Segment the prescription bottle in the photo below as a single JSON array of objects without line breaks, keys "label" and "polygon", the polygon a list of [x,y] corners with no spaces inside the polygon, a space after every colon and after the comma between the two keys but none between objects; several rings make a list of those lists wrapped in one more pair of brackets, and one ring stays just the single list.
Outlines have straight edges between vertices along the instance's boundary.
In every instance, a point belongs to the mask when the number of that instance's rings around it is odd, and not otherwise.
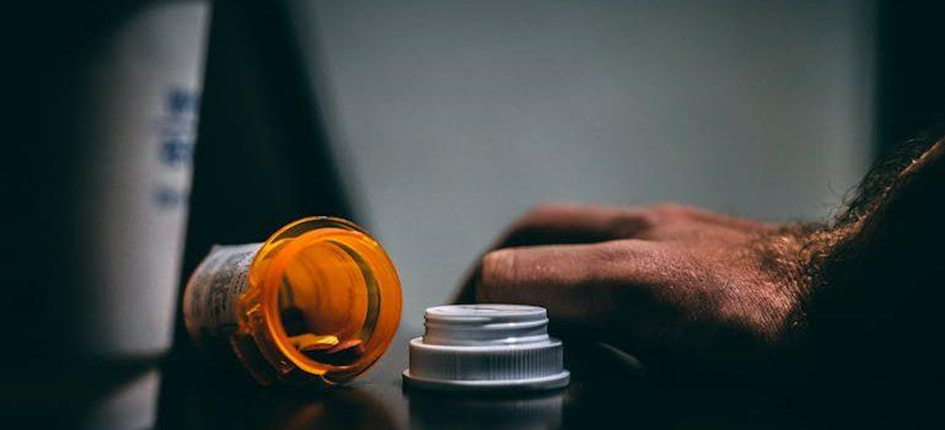
[{"label": "prescription bottle", "polygon": [[262,244],[215,246],[188,280],[183,301],[185,325],[192,338],[207,349],[237,358],[256,380],[265,385],[275,383],[331,385],[347,382],[361,374],[380,358],[390,344],[400,320],[402,298],[399,278],[393,264],[378,242],[370,235],[352,222],[332,217],[310,217],[293,222],[280,229]]}]

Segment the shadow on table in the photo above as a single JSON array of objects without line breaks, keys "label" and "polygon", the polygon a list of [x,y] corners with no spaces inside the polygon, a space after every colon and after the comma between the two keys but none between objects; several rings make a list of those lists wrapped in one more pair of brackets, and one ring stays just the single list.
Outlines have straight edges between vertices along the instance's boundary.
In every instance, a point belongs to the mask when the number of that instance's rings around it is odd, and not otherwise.
[{"label": "shadow on table", "polygon": [[176,363],[172,358],[162,369],[156,427],[177,429],[206,428],[324,429],[451,428],[611,428],[615,426],[641,428],[807,428],[809,423],[788,401],[764,390],[697,380],[668,381],[649,377],[632,358],[611,348],[596,344],[580,345],[572,342],[567,347],[566,365],[572,373],[571,384],[564,390],[527,394],[481,394],[441,393],[401,388],[400,374],[407,362],[406,342],[395,342],[386,356],[364,377],[349,386],[326,389],[295,389],[283,387],[260,387],[241,369],[232,369],[208,359]]},{"label": "shadow on table", "polygon": [[348,387],[334,387],[330,389],[299,388],[279,386],[261,387],[249,378],[245,372],[208,360],[200,363],[189,362],[185,365],[166,365],[165,378],[160,395],[160,405],[156,427],[173,429],[238,428],[280,429],[338,428],[355,429],[395,428],[390,414],[381,402],[365,390]]}]

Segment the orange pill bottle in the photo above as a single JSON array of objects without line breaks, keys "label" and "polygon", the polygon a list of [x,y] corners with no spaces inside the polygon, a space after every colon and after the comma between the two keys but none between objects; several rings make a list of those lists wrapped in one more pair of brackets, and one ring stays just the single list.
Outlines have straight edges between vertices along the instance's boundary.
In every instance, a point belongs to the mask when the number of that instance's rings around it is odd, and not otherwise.
[{"label": "orange pill bottle", "polygon": [[352,222],[332,217],[310,217],[285,225],[262,244],[215,246],[190,277],[184,295],[183,310],[186,327],[192,338],[207,349],[236,357],[257,381],[265,385],[275,383],[334,385],[350,381],[370,368],[387,349],[399,325],[402,299],[400,283],[395,267],[379,243],[370,235]]}]

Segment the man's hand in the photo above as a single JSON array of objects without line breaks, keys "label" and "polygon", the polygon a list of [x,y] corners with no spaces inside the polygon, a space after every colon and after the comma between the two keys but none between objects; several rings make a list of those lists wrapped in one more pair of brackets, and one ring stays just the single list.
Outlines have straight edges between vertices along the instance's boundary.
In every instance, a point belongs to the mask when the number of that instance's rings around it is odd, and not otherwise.
[{"label": "man's hand", "polygon": [[808,283],[801,260],[803,244],[788,229],[773,225],[733,218],[679,205],[659,205],[640,208],[615,208],[591,206],[541,206],[525,214],[483,258],[461,290],[457,301],[533,304],[547,308],[551,318],[564,332],[614,344],[639,357],[648,366],[671,371],[705,368],[737,373],[763,369],[770,374],[770,359],[794,347],[795,323]]},{"label": "man's hand", "polygon": [[499,242],[481,260],[455,300],[535,304],[546,307],[559,334],[606,342],[632,353],[650,368],[689,375],[706,370],[720,376],[747,376],[754,380],[776,378],[782,387],[798,389],[796,398],[830,416],[859,419],[871,425],[891,419],[901,427],[905,416],[941,429],[945,350],[940,347],[945,271],[943,256],[945,205],[945,130],[936,129],[904,144],[872,169],[835,220],[820,224],[781,226],[736,219],[686,207],[664,205],[642,208],[613,208],[586,206],[546,206],[537,208],[513,224]]}]

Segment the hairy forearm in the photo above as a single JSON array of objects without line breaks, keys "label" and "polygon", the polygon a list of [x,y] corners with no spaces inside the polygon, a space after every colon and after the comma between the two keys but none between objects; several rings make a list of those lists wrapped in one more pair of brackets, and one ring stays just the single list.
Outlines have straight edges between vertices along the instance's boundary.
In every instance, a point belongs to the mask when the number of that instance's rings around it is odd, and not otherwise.
[{"label": "hairy forearm", "polygon": [[857,195],[835,224],[811,235],[808,255],[812,289],[804,307],[804,321],[814,378],[824,385],[824,394],[862,406],[864,401],[877,401],[896,410],[935,398],[927,395],[929,390],[941,386],[945,379],[942,363],[945,355],[939,345],[945,323],[939,316],[945,293],[945,230],[942,225],[945,215],[942,199],[945,194],[945,144],[935,137],[914,141],[900,151],[902,156],[887,161],[867,176]]}]

